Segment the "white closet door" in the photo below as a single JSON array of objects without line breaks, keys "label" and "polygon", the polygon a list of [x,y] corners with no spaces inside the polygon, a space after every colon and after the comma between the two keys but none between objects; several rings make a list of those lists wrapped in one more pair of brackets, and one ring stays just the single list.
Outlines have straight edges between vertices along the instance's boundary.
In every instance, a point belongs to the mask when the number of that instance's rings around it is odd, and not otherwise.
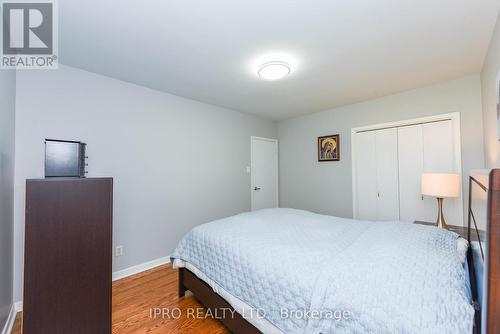
[{"label": "white closet door", "polygon": [[398,173],[398,145],[397,128],[389,129],[379,130],[375,132],[376,161],[377,163],[377,188],[378,192],[377,211],[377,220],[399,220],[399,196]]},{"label": "white closet door", "polygon": [[377,216],[377,177],[376,158],[375,137],[375,133],[371,131],[355,134],[355,155],[356,177],[355,181],[356,185],[356,218],[362,220],[374,220]]},{"label": "white closet door", "polygon": [[425,210],[424,201],[421,192],[421,176],[423,169],[424,158],[423,137],[423,130],[421,125],[412,125],[398,128],[398,142],[399,164],[399,178],[400,200],[400,220],[406,222],[413,222],[417,220],[425,221]]},{"label": "white closet door", "polygon": [[423,164],[424,172],[435,173],[451,173],[455,172],[454,168],[455,165],[453,129],[451,120],[422,124],[423,135],[424,155],[424,162]]},{"label": "white closet door", "polygon": [[[423,173],[452,173],[461,172],[455,170],[455,154],[453,125],[451,120],[422,124],[423,134],[423,143],[424,150]],[[461,225],[462,221],[458,216],[459,213],[458,198],[447,198],[444,202],[444,215],[447,223],[455,225]],[[437,208],[436,199],[428,196],[424,196],[425,207],[423,220],[428,221],[435,221],[437,218]]]},{"label": "white closet door", "polygon": [[[437,207],[436,198],[421,195],[421,177],[423,173],[461,173],[460,148],[459,138],[460,134],[458,115],[454,114],[447,119],[437,120],[429,119],[429,123],[421,123],[377,130],[360,129],[353,136],[354,160],[354,171],[353,179],[356,184],[354,189],[355,215],[357,219],[376,220],[387,220],[398,219],[407,222],[412,222],[416,220],[434,222],[437,218]],[[445,218],[450,225],[462,225],[463,219],[463,204],[461,198],[446,198],[444,204]],[[422,122],[421,118],[414,122]]]}]

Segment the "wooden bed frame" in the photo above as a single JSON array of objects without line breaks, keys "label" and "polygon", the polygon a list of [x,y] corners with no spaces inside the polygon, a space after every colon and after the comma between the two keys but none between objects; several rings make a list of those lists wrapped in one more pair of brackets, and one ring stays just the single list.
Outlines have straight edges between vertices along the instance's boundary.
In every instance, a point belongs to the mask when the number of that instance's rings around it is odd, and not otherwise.
[{"label": "wooden bed frame", "polygon": [[491,334],[496,333],[500,333],[500,247],[500,169],[493,169],[489,178],[487,220],[487,248],[485,272],[487,279],[486,285],[487,291],[486,298],[483,302],[486,308],[486,333]]},{"label": "wooden bed frame", "polygon": [[[179,297],[183,297],[187,290],[191,291],[196,298],[208,309],[214,314],[221,314],[230,315],[219,319],[232,333],[243,334],[262,334],[259,330],[250,323],[237,312],[235,312],[233,307],[228,302],[215,292],[213,290],[207,283],[200,279],[194,274],[186,268],[179,268]],[[223,312],[223,310],[230,310],[233,312]]]},{"label": "wooden bed frame", "polygon": [[[486,280],[485,285],[486,293],[482,308],[486,307],[486,320],[484,324],[481,323],[481,307],[478,302],[476,279],[474,273],[474,261],[470,247],[467,256],[471,279],[473,301],[476,311],[473,333],[481,333],[481,327],[485,326],[485,334],[500,334],[500,217],[500,169],[493,169],[489,177],[489,186],[482,189],[488,192],[487,217],[487,246],[485,272]],[[241,334],[263,334],[235,310],[226,300],[219,295],[206,283],[186,268],[179,268],[179,297],[183,297],[188,289],[208,309],[214,314],[222,314],[223,310],[232,310],[229,316],[219,319],[231,332]],[[469,219],[468,229],[469,241],[472,227]],[[471,192],[469,188],[469,203],[471,199]],[[472,213],[469,208],[469,216]],[[476,226],[476,233],[479,233]]]}]

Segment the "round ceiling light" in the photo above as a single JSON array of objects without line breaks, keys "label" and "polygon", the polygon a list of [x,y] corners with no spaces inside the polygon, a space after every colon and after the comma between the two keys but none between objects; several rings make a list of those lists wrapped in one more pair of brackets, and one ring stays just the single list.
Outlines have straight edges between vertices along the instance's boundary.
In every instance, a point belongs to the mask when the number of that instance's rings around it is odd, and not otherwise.
[{"label": "round ceiling light", "polygon": [[288,63],[280,61],[272,61],[264,63],[260,66],[257,73],[260,78],[266,80],[278,80],[283,78],[289,75],[291,71],[290,65]]}]

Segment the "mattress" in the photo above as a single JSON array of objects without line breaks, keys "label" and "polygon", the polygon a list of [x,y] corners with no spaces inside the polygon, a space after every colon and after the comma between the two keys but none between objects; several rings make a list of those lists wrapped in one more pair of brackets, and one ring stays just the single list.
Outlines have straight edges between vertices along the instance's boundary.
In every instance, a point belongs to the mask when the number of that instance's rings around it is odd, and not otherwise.
[{"label": "mattress", "polygon": [[[314,214],[306,211],[289,209],[268,209],[238,215],[197,226],[182,239],[173,254],[174,266],[185,266],[206,281],[240,313],[265,333],[471,333],[474,311],[469,301],[464,266],[465,255],[459,246],[457,234],[428,226],[396,222],[368,222]],[[246,309],[259,310],[258,314],[243,314]]]}]

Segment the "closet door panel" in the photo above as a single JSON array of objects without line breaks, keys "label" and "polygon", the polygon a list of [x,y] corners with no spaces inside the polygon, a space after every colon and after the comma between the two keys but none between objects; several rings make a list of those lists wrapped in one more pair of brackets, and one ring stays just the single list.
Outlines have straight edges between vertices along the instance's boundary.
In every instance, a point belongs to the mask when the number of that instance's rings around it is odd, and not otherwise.
[{"label": "closet door panel", "polygon": [[398,128],[399,179],[400,201],[400,220],[406,222],[413,222],[416,220],[424,220],[425,214],[424,202],[421,193],[421,176],[423,169],[424,154],[423,151],[423,130],[421,125],[414,125]]},{"label": "closet door panel", "polygon": [[376,161],[375,140],[375,136],[374,132],[363,132],[355,135],[355,154],[356,182],[356,218],[362,220],[375,220],[377,216],[377,176]]},{"label": "closet door panel", "polygon": [[429,123],[422,125],[424,153],[424,159],[423,163],[424,173],[455,173],[454,166],[455,159],[454,152],[453,129],[451,120],[447,121]]},{"label": "closet door panel", "polygon": [[[455,169],[455,149],[453,127],[452,120],[422,124],[423,134],[424,158],[423,169],[423,173],[461,173]],[[447,198],[444,202],[444,215],[448,224],[461,224],[462,220],[459,219],[458,204],[459,198]],[[436,199],[428,196],[424,196],[425,207],[423,220],[428,221],[435,221],[437,217],[437,206]]]},{"label": "closet door panel", "polygon": [[377,220],[399,220],[399,195],[398,172],[398,145],[397,128],[380,130],[375,132],[375,138],[377,169],[377,187],[378,193],[377,210]]}]

